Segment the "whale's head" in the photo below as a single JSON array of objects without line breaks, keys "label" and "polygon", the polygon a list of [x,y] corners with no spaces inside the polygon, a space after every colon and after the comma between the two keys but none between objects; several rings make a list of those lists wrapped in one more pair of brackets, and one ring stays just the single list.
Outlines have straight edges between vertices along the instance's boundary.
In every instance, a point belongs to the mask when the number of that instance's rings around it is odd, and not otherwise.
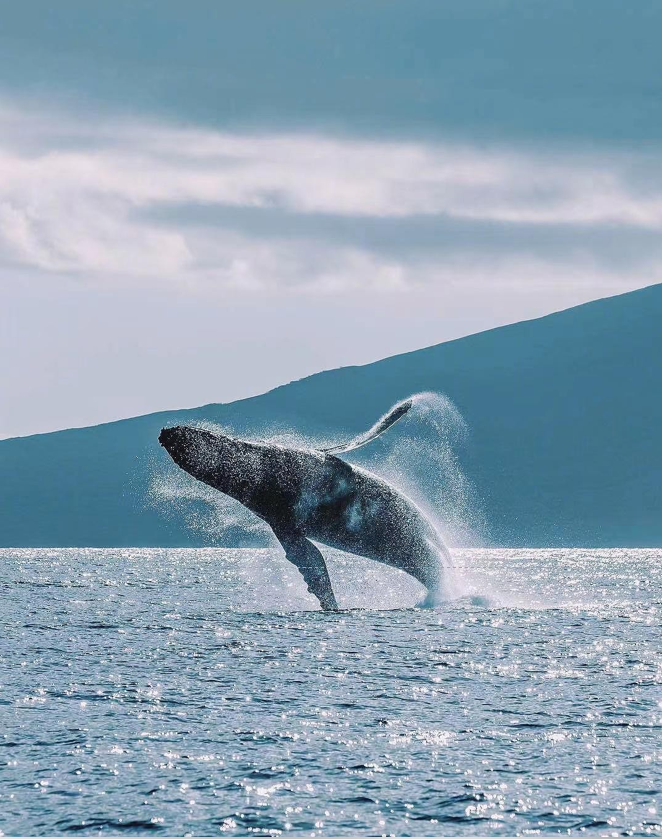
[{"label": "whale's head", "polygon": [[187,426],[175,426],[162,429],[159,436],[159,442],[177,465],[193,477],[225,493],[241,500],[250,477],[247,473],[243,442],[228,435],[213,433],[205,429]]}]

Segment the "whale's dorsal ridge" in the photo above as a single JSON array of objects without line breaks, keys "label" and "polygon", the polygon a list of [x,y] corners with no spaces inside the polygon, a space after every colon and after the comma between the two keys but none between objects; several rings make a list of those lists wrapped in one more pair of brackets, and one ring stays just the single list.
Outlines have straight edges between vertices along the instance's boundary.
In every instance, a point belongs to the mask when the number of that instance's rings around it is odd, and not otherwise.
[{"label": "whale's dorsal ridge", "polygon": [[367,444],[382,434],[393,425],[397,422],[409,411],[413,404],[413,398],[408,398],[398,403],[365,433],[356,437],[345,443],[335,446],[319,449],[326,454],[335,454],[352,451]]}]

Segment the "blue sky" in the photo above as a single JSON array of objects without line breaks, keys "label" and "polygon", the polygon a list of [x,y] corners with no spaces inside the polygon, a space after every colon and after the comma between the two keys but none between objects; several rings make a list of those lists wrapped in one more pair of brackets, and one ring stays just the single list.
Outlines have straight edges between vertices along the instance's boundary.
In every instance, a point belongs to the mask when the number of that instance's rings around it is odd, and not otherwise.
[{"label": "blue sky", "polygon": [[0,44],[0,286],[2,298],[0,437],[109,420],[147,411],[239,398],[321,369],[366,361],[660,281],[662,261],[662,89],[660,2],[423,0],[180,2],[164,0],[28,2],[4,10]]}]

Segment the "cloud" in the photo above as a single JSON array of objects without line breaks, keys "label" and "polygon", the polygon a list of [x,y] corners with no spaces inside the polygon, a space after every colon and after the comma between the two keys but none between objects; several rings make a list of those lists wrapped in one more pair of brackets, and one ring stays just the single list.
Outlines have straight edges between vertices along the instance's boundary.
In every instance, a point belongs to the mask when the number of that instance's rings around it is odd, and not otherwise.
[{"label": "cloud", "polygon": [[266,288],[332,294],[354,289],[400,291],[421,285],[458,283],[547,284],[580,282],[591,285],[632,287],[659,279],[662,262],[662,180],[656,159],[639,150],[577,153],[431,142],[383,141],[300,133],[233,133],[41,110],[6,101],[0,108],[0,264],[28,266],[49,274],[70,273],[95,281],[168,283],[203,291],[231,288],[248,292]]}]

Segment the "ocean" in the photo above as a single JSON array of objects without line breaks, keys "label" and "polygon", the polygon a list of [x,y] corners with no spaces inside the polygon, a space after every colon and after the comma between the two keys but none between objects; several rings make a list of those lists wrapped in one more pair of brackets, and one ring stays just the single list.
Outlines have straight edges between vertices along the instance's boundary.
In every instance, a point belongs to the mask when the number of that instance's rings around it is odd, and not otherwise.
[{"label": "ocean", "polygon": [[416,608],[423,590],[404,574],[367,561],[327,552],[341,613],[321,613],[295,569],[276,550],[68,549],[0,550],[1,622],[0,649],[0,830],[6,835],[346,835],[660,835],[662,831],[662,550],[455,550],[454,572],[465,594],[434,609]]}]

